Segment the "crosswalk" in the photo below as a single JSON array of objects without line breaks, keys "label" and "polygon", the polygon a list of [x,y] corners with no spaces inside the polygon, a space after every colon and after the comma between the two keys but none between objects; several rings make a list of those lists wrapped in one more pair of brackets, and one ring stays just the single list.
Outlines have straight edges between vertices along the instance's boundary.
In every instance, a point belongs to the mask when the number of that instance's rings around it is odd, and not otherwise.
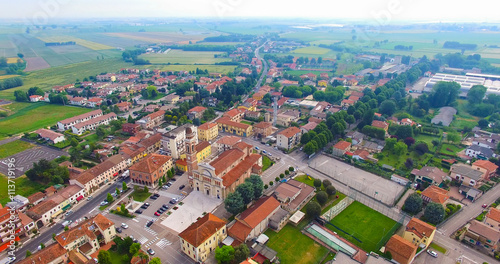
[{"label": "crosswalk", "polygon": [[153,230],[147,227],[145,227],[145,229],[146,231],[154,236],[158,235],[156,234],[158,233]]},{"label": "crosswalk", "polygon": [[160,238],[156,237],[155,238],[151,240],[145,244],[145,247],[148,248],[153,244]]},{"label": "crosswalk", "polygon": [[138,239],[138,240],[140,244],[145,244],[148,240],[149,239],[143,236],[142,235],[140,239]]},{"label": "crosswalk", "polygon": [[156,244],[158,247],[163,249],[167,247],[168,246],[173,245],[171,244],[173,243],[168,240],[164,238],[163,238],[157,243]]}]

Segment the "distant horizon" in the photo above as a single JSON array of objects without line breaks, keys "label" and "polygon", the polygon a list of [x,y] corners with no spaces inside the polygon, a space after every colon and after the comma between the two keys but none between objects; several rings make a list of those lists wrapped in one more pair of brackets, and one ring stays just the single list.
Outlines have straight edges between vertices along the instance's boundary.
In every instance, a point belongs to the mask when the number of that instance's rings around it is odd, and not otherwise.
[{"label": "distant horizon", "polygon": [[52,24],[58,21],[76,21],[84,19],[111,20],[118,19],[122,20],[151,19],[206,19],[223,21],[238,19],[279,20],[350,21],[365,24],[376,24],[380,25],[418,23],[468,23],[482,23],[491,24],[500,23],[500,18],[497,13],[498,2],[491,0],[480,0],[473,5],[466,5],[449,0],[434,1],[430,0],[398,0],[376,1],[363,0],[326,2],[321,0],[310,0],[306,2],[294,2],[279,0],[270,1],[260,0],[247,1],[239,0],[186,0],[182,2],[177,2],[166,0],[84,0],[53,0],[47,1],[19,0],[15,2],[0,2],[0,15],[1,21],[30,24]]}]

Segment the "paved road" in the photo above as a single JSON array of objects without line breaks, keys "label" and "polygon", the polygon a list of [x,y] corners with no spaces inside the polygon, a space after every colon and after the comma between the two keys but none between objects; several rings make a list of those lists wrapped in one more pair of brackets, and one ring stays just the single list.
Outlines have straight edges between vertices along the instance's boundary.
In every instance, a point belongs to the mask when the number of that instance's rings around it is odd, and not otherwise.
[{"label": "paved road", "polygon": [[[110,193],[115,191],[116,188],[121,188],[122,184],[122,180],[118,180],[110,185],[108,185],[102,189],[96,194],[93,194],[93,198],[89,202],[85,199],[80,202],[77,206],[78,207],[72,210],[75,212],[63,220],[59,220],[60,223],[66,220],[72,220],[73,222],[86,216],[93,215],[97,214],[97,210],[93,210],[106,198],[108,192]],[[62,226],[58,223],[49,228],[45,227],[42,228],[42,233],[37,237],[26,242],[23,247],[16,252],[16,259],[24,259],[27,249],[33,253],[36,251],[38,246],[42,243],[47,244],[52,241],[52,233],[58,234],[63,230]],[[133,189],[130,188],[128,192],[129,192]],[[92,211],[93,214],[88,213]],[[127,180],[127,184],[128,182],[131,180]]]},{"label": "paved road", "polygon": [[263,70],[261,71],[261,75],[255,87],[255,91],[258,91],[261,86],[263,80],[267,75],[268,68],[267,63],[265,60],[260,57],[259,51],[267,42],[267,41],[264,43],[255,50],[255,57],[263,62]]}]

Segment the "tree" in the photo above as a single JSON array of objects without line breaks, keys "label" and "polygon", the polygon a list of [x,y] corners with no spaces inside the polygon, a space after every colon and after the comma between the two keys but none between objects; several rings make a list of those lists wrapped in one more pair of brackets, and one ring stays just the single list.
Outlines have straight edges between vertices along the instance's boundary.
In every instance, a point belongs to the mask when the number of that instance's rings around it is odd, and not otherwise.
[{"label": "tree", "polygon": [[422,155],[430,151],[429,150],[427,143],[423,142],[422,143],[418,143],[415,147],[415,151],[420,155]]},{"label": "tree", "polygon": [[327,201],[328,200],[328,196],[326,192],[324,191],[319,191],[316,195],[316,199],[320,205],[324,205]]},{"label": "tree", "polygon": [[405,162],[405,166],[409,169],[411,169],[413,167],[414,163],[412,159],[411,158],[407,158]]},{"label": "tree", "polygon": [[116,190],[115,191],[116,195],[119,195],[120,193],[120,191],[118,187],[114,189]]},{"label": "tree", "polygon": [[44,243],[41,243],[40,246],[41,249],[44,249],[46,247]]},{"label": "tree", "polygon": [[336,194],[336,188],[332,185],[331,185],[326,188],[326,192],[328,195],[332,195]]},{"label": "tree", "polygon": [[249,178],[245,179],[245,182],[248,182],[252,184],[254,194],[253,195],[254,199],[258,199],[262,195],[264,187],[264,184],[260,176],[256,175],[251,175]]},{"label": "tree", "polygon": [[385,147],[388,150],[392,150],[397,142],[397,139],[395,138],[386,138],[385,141],[386,142]]},{"label": "tree", "polygon": [[288,170],[291,172],[292,172],[296,169],[294,167],[290,166]]},{"label": "tree", "polygon": [[404,126],[398,126],[396,127],[396,131],[395,135],[396,135],[398,139],[405,139],[409,137],[413,137],[414,136],[413,132],[413,128],[410,126],[406,126],[402,125]]},{"label": "tree", "polygon": [[332,185],[331,181],[327,179],[324,179],[326,180],[322,180],[324,181],[322,182],[324,187],[327,188],[327,187]]},{"label": "tree", "polygon": [[231,246],[229,246],[225,245],[221,247],[216,249],[215,252],[215,258],[219,264],[222,263],[228,263],[232,261],[235,257],[235,249]]},{"label": "tree", "polygon": [[240,194],[243,199],[244,204],[247,204],[251,202],[254,198],[254,193],[252,183],[248,182],[246,182],[237,186],[236,191],[237,192]]},{"label": "tree", "polygon": [[19,90],[18,90],[14,92],[14,95],[16,99],[15,100],[19,102],[25,102],[29,101],[28,97],[26,93],[26,92]]},{"label": "tree", "polygon": [[122,190],[125,191],[129,188],[128,187],[125,181],[123,181],[122,184]]},{"label": "tree", "polygon": [[232,214],[236,215],[237,214],[244,210],[245,205],[244,201],[239,192],[233,192],[228,195],[225,200],[225,209]]},{"label": "tree", "polygon": [[415,143],[415,139],[412,137],[408,137],[404,139],[404,143],[409,147]]},{"label": "tree", "polygon": [[382,114],[385,114],[389,116],[392,116],[393,113],[396,112],[396,103],[392,100],[386,100],[381,103],[379,110]]},{"label": "tree", "polygon": [[113,201],[113,196],[109,193],[108,192],[106,200],[108,201],[108,203],[114,202]]},{"label": "tree", "polygon": [[102,139],[106,134],[106,132],[104,128],[100,126],[98,127],[97,127],[96,131],[96,135],[100,138]]},{"label": "tree", "polygon": [[72,138],[70,142],[70,144],[73,148],[74,147],[78,146],[79,143],[77,139],[73,138]]},{"label": "tree", "polygon": [[411,214],[416,214],[422,210],[423,202],[423,200],[420,194],[416,193],[411,193],[413,194],[409,195],[407,199],[405,200],[403,210]]},{"label": "tree", "polygon": [[316,152],[317,150],[317,149],[313,143],[313,141],[312,143],[311,141],[306,144],[305,145],[303,149],[304,152],[308,155],[310,155]]},{"label": "tree", "polygon": [[31,251],[27,250],[25,255],[26,257],[26,258],[32,255]]},{"label": "tree", "polygon": [[487,89],[485,86],[481,85],[475,85],[471,87],[467,94],[467,99],[470,104],[476,104],[481,103],[484,97],[487,90]]},{"label": "tree", "polygon": [[234,255],[236,263],[240,263],[246,260],[250,254],[250,251],[246,244],[243,243],[236,247],[235,250]]},{"label": "tree", "polygon": [[129,253],[133,256],[137,254],[137,251],[138,253],[141,247],[141,244],[139,243],[134,243],[130,246],[129,251]]},{"label": "tree", "polygon": [[400,141],[395,144],[394,149],[395,154],[400,155],[404,154],[407,150],[408,147],[405,143]]},{"label": "tree", "polygon": [[323,182],[319,179],[314,179],[313,183],[314,187],[319,188],[321,187],[322,183]]},{"label": "tree", "polygon": [[321,207],[319,203],[318,202],[312,201],[307,205],[306,212],[309,217],[314,219],[314,218],[318,217],[321,213]]},{"label": "tree", "polygon": [[161,264],[161,259],[158,257],[154,257],[156,258],[152,258],[149,262],[148,264]]},{"label": "tree", "polygon": [[458,97],[460,88],[460,84],[453,82],[444,82],[440,81],[435,84],[431,93],[428,97],[429,102],[432,107],[439,107],[448,106],[455,102]]},{"label": "tree", "polygon": [[440,223],[444,220],[445,215],[445,211],[444,207],[440,204],[438,203],[432,202],[428,204],[427,205],[424,214],[425,219],[430,223],[436,225]]},{"label": "tree", "polygon": [[345,120],[348,124],[354,124],[356,121],[355,117],[353,116],[355,115],[348,115]]},{"label": "tree", "polygon": [[449,132],[446,137],[449,142],[452,142],[456,144],[460,143],[461,139],[461,137],[459,133],[455,132]]},{"label": "tree", "polygon": [[109,252],[104,250],[100,250],[98,256],[98,263],[101,264],[111,264],[111,257]]},{"label": "tree", "polygon": [[483,118],[484,119],[480,119],[478,122],[478,126],[483,129],[487,127],[488,127],[489,123],[488,120],[487,120]]}]

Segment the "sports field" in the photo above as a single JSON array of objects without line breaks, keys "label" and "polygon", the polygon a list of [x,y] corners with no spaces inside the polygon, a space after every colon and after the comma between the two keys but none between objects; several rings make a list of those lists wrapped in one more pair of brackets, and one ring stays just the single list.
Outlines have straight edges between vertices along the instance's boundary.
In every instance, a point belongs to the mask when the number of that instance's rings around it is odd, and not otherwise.
[{"label": "sports field", "polygon": [[75,44],[88,48],[92,50],[100,50],[113,49],[113,47],[98,43],[78,38],[71,36],[63,35],[60,35],[56,36],[49,36],[37,37],[41,40],[45,42],[66,42],[73,41],[77,43]]},{"label": "sports field", "polygon": [[41,103],[25,103],[26,107],[16,109],[17,112],[1,120],[0,121],[0,139],[17,134],[35,130],[41,128],[55,125],[57,121],[91,111],[91,109]]},{"label": "sports field", "polygon": [[[361,203],[355,201],[332,220],[331,223],[348,233],[347,234],[336,228],[330,225],[325,225],[331,230],[337,233],[367,252],[373,251],[376,252],[380,250],[379,246],[383,246],[394,232],[400,224],[393,220],[370,208]],[[353,238],[354,236],[362,242],[360,242]]]},{"label": "sports field", "polygon": [[140,58],[148,60],[153,64],[173,64],[177,63],[182,64],[214,64],[218,62],[222,62],[231,61],[231,58],[214,58],[214,55],[218,55],[223,54],[223,52],[197,51],[185,51],[177,49],[173,49],[166,53],[156,53],[146,54],[140,55]]},{"label": "sports field", "polygon": [[314,264],[318,263],[328,254],[329,250],[317,243],[313,240],[300,232],[300,230],[288,224],[277,233],[270,229],[269,229],[264,233],[270,238],[266,245],[278,253],[278,257],[283,264],[291,263],[298,264]]}]

